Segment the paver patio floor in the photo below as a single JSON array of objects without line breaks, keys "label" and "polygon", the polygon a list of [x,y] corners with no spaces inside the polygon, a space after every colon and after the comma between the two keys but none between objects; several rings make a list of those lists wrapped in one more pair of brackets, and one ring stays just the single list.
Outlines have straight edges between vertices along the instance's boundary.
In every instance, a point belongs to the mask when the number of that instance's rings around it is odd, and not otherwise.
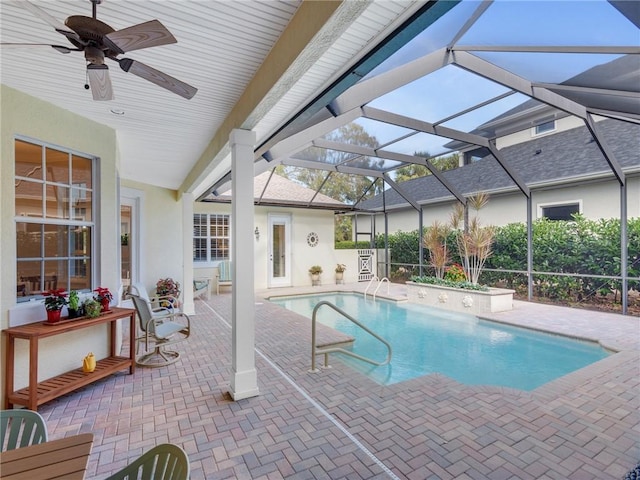
[{"label": "paver patio floor", "polygon": [[[160,442],[178,443],[189,453],[193,479],[389,479],[621,479],[640,459],[640,318],[517,302],[512,312],[492,315],[497,320],[599,340],[621,352],[528,393],[500,387],[467,387],[438,374],[383,387],[335,360],[332,368],[310,375],[310,321],[256,297],[256,359],[260,396],[233,402],[228,394],[231,366],[231,294],[223,293],[207,302],[198,300],[192,322],[195,334],[178,348],[183,353],[178,363],[158,369],[138,368],[135,375],[116,375],[39,407],[53,439],[88,431],[96,435],[86,478],[104,478]],[[321,340],[334,338],[335,333],[322,329]],[[402,288],[395,285],[391,296],[402,296]]]}]

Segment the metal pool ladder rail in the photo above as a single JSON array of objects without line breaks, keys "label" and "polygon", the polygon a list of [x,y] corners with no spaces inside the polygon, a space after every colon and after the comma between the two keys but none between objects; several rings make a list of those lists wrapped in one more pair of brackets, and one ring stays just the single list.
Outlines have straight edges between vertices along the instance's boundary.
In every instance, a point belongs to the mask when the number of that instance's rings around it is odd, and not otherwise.
[{"label": "metal pool ladder rail", "polygon": [[364,297],[366,300],[367,292],[372,285],[373,281],[377,281],[379,282],[373,294],[373,298],[375,301],[375,299],[377,292],[382,285],[382,284],[386,282],[387,284],[387,295],[389,294],[390,288],[390,283],[389,278],[385,277],[380,280],[377,276],[374,276],[369,282],[365,290],[364,295]]},{"label": "metal pool ladder rail", "polygon": [[[390,363],[392,355],[392,347],[388,342],[351,316],[335,305],[327,301],[321,301],[313,308],[312,319],[312,345],[311,368],[310,372],[314,373],[320,371],[316,367],[316,355],[321,354],[325,354],[324,368],[329,368],[328,359],[329,353],[338,352],[351,356],[376,366],[382,366]],[[339,313],[352,322],[380,341],[386,346],[388,351],[386,360],[383,362],[378,362],[345,349],[338,347],[318,348],[316,344],[316,318],[318,309],[324,304]]]}]

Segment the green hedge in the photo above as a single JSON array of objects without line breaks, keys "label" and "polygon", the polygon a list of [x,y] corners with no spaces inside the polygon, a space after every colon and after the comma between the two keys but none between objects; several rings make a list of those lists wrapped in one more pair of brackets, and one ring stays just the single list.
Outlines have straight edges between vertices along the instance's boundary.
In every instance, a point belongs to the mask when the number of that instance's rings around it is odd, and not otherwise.
[{"label": "green hedge", "polygon": [[[566,277],[550,275],[534,275],[534,291],[536,295],[556,299],[581,299],[594,295],[605,295],[621,288],[621,281],[587,277],[590,275],[605,275],[616,276],[620,274],[620,221],[616,219],[589,220],[577,215],[575,221],[552,221],[545,219],[536,220],[533,225],[533,271],[542,272],[584,274],[578,277]],[[496,228],[492,255],[486,262],[486,269],[527,270],[527,231],[525,223],[515,223]],[[392,264],[419,264],[419,236],[416,230],[412,232],[401,232],[388,236]],[[628,264],[630,277],[640,278],[640,218],[628,219]],[[491,285],[501,284],[508,287],[526,291],[526,275],[513,273],[484,271],[481,282]],[[454,243],[450,240],[452,261],[459,263]],[[632,279],[628,284],[631,289],[640,290],[640,282]],[[375,240],[380,249],[384,246],[383,236]],[[428,252],[425,248],[423,262],[428,265]]]},{"label": "green hedge", "polygon": [[357,243],[353,241],[340,241],[335,243],[335,249],[367,249],[371,247],[369,241],[358,241]]}]

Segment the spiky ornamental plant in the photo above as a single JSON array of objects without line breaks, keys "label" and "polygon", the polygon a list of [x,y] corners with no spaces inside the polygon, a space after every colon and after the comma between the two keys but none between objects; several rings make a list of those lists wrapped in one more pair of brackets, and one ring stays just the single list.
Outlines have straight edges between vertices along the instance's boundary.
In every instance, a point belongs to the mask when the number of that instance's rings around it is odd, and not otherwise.
[{"label": "spiky ornamental plant", "polygon": [[[481,273],[487,258],[491,255],[493,240],[495,233],[494,227],[490,226],[482,227],[477,212],[487,204],[489,200],[489,196],[485,192],[481,192],[467,199],[467,205],[476,211],[476,216],[469,221],[462,232],[459,231],[456,237],[459,253],[467,279],[473,284],[477,284]],[[457,208],[452,215],[452,225],[458,230],[464,214],[464,208]]]},{"label": "spiky ornamental plant", "polygon": [[450,230],[449,226],[441,223],[436,220],[425,232],[422,239],[424,245],[428,250],[431,264],[434,268],[436,277],[440,279],[444,277],[445,268],[450,259],[447,244],[447,237]]}]

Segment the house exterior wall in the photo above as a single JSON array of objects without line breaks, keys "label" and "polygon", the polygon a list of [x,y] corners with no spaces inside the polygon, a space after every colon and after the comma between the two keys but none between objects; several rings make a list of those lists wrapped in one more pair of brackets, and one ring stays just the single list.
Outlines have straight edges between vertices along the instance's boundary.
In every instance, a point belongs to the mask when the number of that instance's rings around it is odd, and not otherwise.
[{"label": "house exterior wall", "polygon": [[121,185],[141,192],[143,196],[142,209],[140,213],[140,241],[141,247],[139,261],[143,267],[141,271],[141,281],[149,292],[154,292],[157,281],[162,278],[170,277],[183,284],[183,242],[182,227],[183,223],[182,204],[176,198],[176,191],[168,189],[123,179]]},{"label": "house exterior wall", "polygon": [[535,127],[528,128],[524,130],[496,138],[496,147],[499,149],[513,145],[523,143],[542,136],[551,135],[564,131],[579,127],[584,126],[584,121],[576,117],[568,116],[556,120],[556,128],[551,131],[536,135],[535,131]]},{"label": "house exterior wall", "polygon": [[[535,220],[541,217],[541,207],[578,201],[581,206],[581,213],[588,219],[613,218],[620,218],[620,190],[618,182],[613,180],[570,186],[561,186],[551,189],[532,190],[532,218]],[[489,202],[479,213],[482,224],[500,226],[516,222],[527,222],[526,199],[521,193],[511,193],[491,196]],[[390,211],[388,215],[389,234],[401,231],[412,231],[418,229],[419,225],[418,213],[412,208]],[[449,222],[454,202],[423,206],[423,226],[428,227],[436,220],[443,223]],[[627,180],[627,209],[629,218],[640,217],[640,176],[629,176]],[[384,215],[376,215],[376,232],[384,233]]]},{"label": "house exterior wall", "polygon": [[[117,143],[115,131],[108,127],[91,121],[2,85],[0,89],[0,96],[2,103],[1,115],[0,208],[0,264],[3,274],[0,278],[0,328],[4,329],[9,327],[9,310],[41,308],[44,320],[44,307],[33,302],[16,306],[16,254],[15,199],[14,176],[15,172],[14,147],[15,136],[19,135],[71,149],[98,157],[99,191],[94,197],[96,203],[97,225],[117,225],[119,220],[117,208]],[[39,378],[45,379],[82,365],[82,359],[91,350],[99,357],[107,355],[108,339],[107,326],[100,326],[45,339],[40,342]],[[119,283],[119,268],[114,259],[118,258],[119,239],[115,228],[99,228],[95,238],[100,284],[115,290]],[[25,387],[28,380],[28,355],[27,342],[18,341],[16,345],[15,388]],[[4,369],[1,369],[0,394],[4,397]],[[3,352],[6,347],[4,335],[2,341]]]},{"label": "house exterior wall", "polygon": [[[268,218],[269,214],[290,215],[291,221],[291,286],[305,286],[312,285],[308,270],[313,265],[321,265],[323,269],[321,284],[331,284],[335,282],[334,270],[337,263],[346,264],[345,282],[356,281],[358,260],[356,250],[334,250],[334,215],[332,211],[315,210],[295,208],[255,206],[255,226],[259,229],[260,239],[254,242],[256,263],[255,268],[255,288],[260,290],[269,288],[269,271]],[[231,214],[231,206],[223,203],[215,203],[197,202],[194,207],[194,213],[223,214]],[[215,275],[216,268],[212,265],[194,261],[194,278],[202,277],[211,278]],[[319,239],[318,245],[312,247],[307,242],[307,236],[312,232],[316,233]]]}]

